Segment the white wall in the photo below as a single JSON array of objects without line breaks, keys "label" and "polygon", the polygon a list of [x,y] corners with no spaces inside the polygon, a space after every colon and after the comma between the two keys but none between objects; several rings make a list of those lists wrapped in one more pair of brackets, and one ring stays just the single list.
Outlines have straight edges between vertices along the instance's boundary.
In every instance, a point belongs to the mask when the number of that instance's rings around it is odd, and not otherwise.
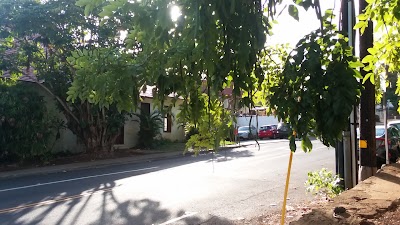
[{"label": "white wall", "polygon": [[[84,145],[79,143],[78,144],[78,139],[76,135],[72,133],[72,131],[67,128],[63,129],[60,129],[60,135],[59,139],[55,140],[51,140],[51,145],[54,141],[54,146],[52,150],[54,152],[66,152],[66,151],[74,153],[82,152],[84,149]],[[25,83],[28,85],[33,85],[37,91],[39,95],[43,96],[48,112],[50,116],[55,116],[60,119],[67,123],[67,121],[63,113],[61,113],[57,107],[57,103],[53,96],[34,83]]]},{"label": "white wall", "polygon": [[[75,152],[80,152],[84,151],[84,145],[78,142],[77,136],[72,133],[69,129],[60,129],[60,138],[56,140],[54,145],[53,152],[62,152],[66,151]],[[138,142],[139,122],[134,121],[138,117],[134,116],[128,118],[124,126],[124,144],[113,146],[117,149],[120,148],[130,148],[135,147]],[[185,136],[183,127],[179,127],[179,124],[175,120],[176,115],[179,113],[179,105],[182,104],[182,100],[177,100],[176,106],[172,107],[172,123],[171,132],[164,132],[161,129],[162,138],[173,141],[185,141]],[[56,104],[54,97],[35,84],[28,83],[27,85],[33,85],[39,94],[43,96],[47,107],[50,113],[67,122],[65,116],[57,109]],[[153,99],[149,98],[143,98],[143,103],[150,103],[150,109],[151,113],[156,110],[157,110],[154,106]],[[164,104],[167,105],[172,103],[169,98]]]},{"label": "white wall", "polygon": [[[254,115],[251,120],[251,125],[252,125],[258,129],[262,126],[265,125],[279,124],[279,120],[276,117],[272,116],[258,116],[258,128],[257,125],[257,117]],[[237,117],[237,126],[248,126],[250,121],[250,116],[245,116],[247,117]]]},{"label": "white wall", "polygon": [[[173,141],[184,141],[185,139],[185,137],[184,128],[177,123],[176,121],[176,117],[179,112],[180,112],[179,107],[179,106],[181,103],[181,101],[178,101],[178,105],[177,103],[175,107],[172,107],[171,111],[172,115],[172,121],[171,132],[163,132],[162,130],[162,138],[165,139]],[[170,104],[170,101],[167,101],[168,104]]]},{"label": "white wall", "polygon": [[[133,121],[139,119],[135,116],[128,119],[125,124],[124,129],[124,145],[117,145],[116,148],[130,148],[135,147],[138,142],[139,122]],[[173,141],[185,141],[185,136],[183,127],[179,127],[179,124],[175,120],[176,115],[179,113],[179,105],[182,103],[179,100],[176,105],[171,109],[172,115],[172,123],[171,132],[165,132],[161,129],[161,137],[168,140]],[[143,98],[143,103],[150,103],[150,113],[158,109],[154,107],[153,99],[149,98]],[[163,104],[166,106],[172,102],[168,100]],[[139,113],[139,108],[138,111]]]}]

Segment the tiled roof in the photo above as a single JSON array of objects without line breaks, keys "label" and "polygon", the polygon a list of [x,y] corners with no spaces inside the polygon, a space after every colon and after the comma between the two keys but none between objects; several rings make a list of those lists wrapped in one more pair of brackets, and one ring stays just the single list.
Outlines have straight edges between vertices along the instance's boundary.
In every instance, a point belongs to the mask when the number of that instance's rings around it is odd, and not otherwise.
[{"label": "tiled roof", "polygon": [[[146,85],[146,88],[142,88],[142,89],[139,95],[142,97],[153,98],[154,94],[153,94],[156,90],[156,86],[154,86]],[[174,98],[178,95],[176,93],[172,93],[168,95],[168,97],[173,98]],[[179,98],[181,98],[180,96]]]},{"label": "tiled roof", "polygon": [[[24,69],[22,72],[22,75],[19,77],[18,78],[19,81],[32,82],[36,83],[38,82],[43,83],[43,80],[41,80],[39,81],[37,77],[34,73],[34,68],[30,67],[28,71],[28,69]],[[11,78],[11,75],[9,71],[4,71],[2,77],[7,78]]]}]

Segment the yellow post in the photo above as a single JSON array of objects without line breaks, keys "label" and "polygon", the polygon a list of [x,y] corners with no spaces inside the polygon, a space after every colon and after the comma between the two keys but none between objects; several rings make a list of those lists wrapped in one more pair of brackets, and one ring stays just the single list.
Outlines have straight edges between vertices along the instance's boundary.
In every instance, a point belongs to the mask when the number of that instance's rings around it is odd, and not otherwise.
[{"label": "yellow post", "polygon": [[290,152],[290,156],[289,160],[287,176],[286,181],[284,196],[283,204],[282,208],[281,221],[281,225],[284,225],[286,212],[286,203],[288,192],[289,183],[291,170],[292,160],[293,156],[293,152],[291,150]]}]

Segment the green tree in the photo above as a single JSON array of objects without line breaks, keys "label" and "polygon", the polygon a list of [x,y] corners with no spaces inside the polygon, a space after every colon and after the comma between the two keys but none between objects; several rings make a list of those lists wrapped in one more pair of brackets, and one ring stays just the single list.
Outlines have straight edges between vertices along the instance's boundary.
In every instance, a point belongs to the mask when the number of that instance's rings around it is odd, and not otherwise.
[{"label": "green tree", "polygon": [[[374,31],[376,33],[373,47],[368,49],[369,55],[362,59],[362,62],[366,65],[363,69],[368,72],[364,79],[370,79],[373,84],[377,79],[381,73],[387,77],[392,73],[397,74],[400,70],[399,56],[400,30],[399,24],[400,22],[400,4],[398,1],[390,0],[389,1],[383,0],[367,0],[368,5],[365,9],[363,14],[358,15],[359,22],[355,25],[355,29],[359,29],[362,34],[368,25],[368,21],[373,21]],[[399,95],[400,91],[400,79],[396,76],[392,77],[397,80],[397,88],[394,94]],[[389,98],[398,101],[396,98],[391,97],[389,90]],[[388,83],[393,83],[391,78],[389,78]],[[394,103],[398,108],[398,102]]]},{"label": "green tree", "polygon": [[[107,24],[113,20],[121,21],[128,34],[125,40],[125,47],[133,52],[139,52],[133,63],[137,68],[136,82],[157,85],[157,98],[162,106],[165,96],[174,92],[195,104],[204,92],[207,96],[209,114],[217,104],[211,104],[224,88],[233,85],[233,95],[242,97],[238,105],[253,107],[255,98],[263,92],[269,95],[267,99],[280,118],[287,120],[304,139],[305,150],[312,149],[307,136],[316,125],[315,133],[328,145],[332,145],[345,125],[343,121],[349,116],[349,107],[358,100],[360,87],[357,85],[355,68],[361,66],[351,54],[350,48],[345,47],[346,41],[329,22],[332,17],[330,11],[323,17],[318,0],[301,0],[289,5],[288,9],[293,18],[299,20],[298,7],[312,8],[321,23],[321,28],[300,41],[298,47],[287,61],[280,76],[268,80],[268,84],[264,83],[266,74],[273,73],[276,68],[269,66],[272,62],[265,58],[264,45],[276,12],[276,6],[283,1],[273,0],[264,5],[261,0],[247,1],[214,1],[210,0],[198,1],[183,0],[173,1],[156,0],[150,1],[126,1],[78,0],[77,5],[85,7],[86,15],[92,15],[101,7],[101,24]],[[92,90],[99,94],[101,89],[109,88],[113,91],[99,95],[99,99],[109,99],[123,108],[125,104],[114,96],[121,88],[113,83],[106,82]],[[178,7],[182,14],[174,22],[168,13],[172,7]],[[306,110],[297,105],[313,107],[313,112],[307,114]],[[342,90],[342,84],[351,89],[344,92],[334,92],[335,89]],[[85,95],[79,95],[84,99],[91,99],[90,91]],[[334,129],[328,129],[324,123],[327,119],[329,125],[334,125]],[[294,89],[303,90],[303,94],[289,92]],[[295,151],[294,136],[291,140],[291,149]],[[310,79],[306,88],[298,85]],[[84,83],[78,83],[76,90],[83,88]],[[70,96],[78,96],[71,89]],[[130,19],[124,22],[123,18],[129,15]],[[193,115],[192,119],[197,120],[197,116]],[[193,107],[186,103],[184,107]],[[337,111],[344,106],[344,111]],[[329,117],[328,113],[332,113],[333,117]],[[113,99],[109,94],[113,92]],[[277,89],[288,90],[284,92]]]},{"label": "green tree", "polygon": [[[302,138],[302,145],[304,152],[312,149],[311,142],[308,137],[309,134],[316,135],[326,146],[333,146],[339,137],[341,132],[348,122],[348,116],[351,112],[353,106],[360,97],[361,84],[356,80],[361,77],[357,69],[362,65],[352,54],[351,48],[348,45],[346,39],[343,35],[336,31],[332,24],[327,19],[324,23],[324,27],[308,35],[298,42],[297,46],[286,60],[282,73],[275,78],[278,81],[270,85],[269,90],[273,93],[266,98],[270,100],[271,107],[275,109],[279,118],[289,123],[292,127],[298,137]],[[292,151],[296,150],[295,139],[295,135],[290,136],[290,147]],[[331,18],[328,13],[324,18]]]},{"label": "green tree", "polygon": [[[39,79],[44,80],[44,84],[36,83],[54,97],[57,101],[59,108],[66,118],[68,127],[85,145],[88,152],[92,152],[110,149],[119,134],[119,130],[126,120],[127,112],[118,111],[115,104],[106,105],[100,105],[93,101],[86,99],[79,99],[73,102],[67,102],[67,92],[80,72],[67,59],[78,52],[89,52],[98,48],[103,48],[110,52],[119,47],[121,42],[116,38],[120,35],[116,30],[118,23],[110,23],[106,26],[98,27],[98,17],[85,17],[83,8],[75,6],[75,0],[47,1],[41,3],[33,0],[13,1],[4,0],[0,4],[0,15],[2,19],[0,23],[0,50],[4,53],[0,59],[1,71],[7,70],[16,75],[22,74],[25,69],[32,68]],[[91,72],[88,67],[86,71],[100,77],[105,72],[91,66]],[[89,60],[96,63],[97,57]],[[119,73],[115,69],[113,73]],[[85,87],[81,91],[85,93]]]}]

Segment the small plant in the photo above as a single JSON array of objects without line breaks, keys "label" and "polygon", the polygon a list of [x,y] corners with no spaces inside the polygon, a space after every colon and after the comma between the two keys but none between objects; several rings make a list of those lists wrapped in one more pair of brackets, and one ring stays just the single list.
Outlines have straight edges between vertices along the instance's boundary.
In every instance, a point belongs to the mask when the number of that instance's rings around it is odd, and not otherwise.
[{"label": "small plant", "polygon": [[155,143],[154,139],[161,134],[161,130],[163,122],[161,118],[161,114],[159,112],[155,111],[153,113],[149,114],[142,113],[138,114],[134,114],[140,119],[138,120],[133,120],[140,123],[140,129],[138,134],[139,138],[139,143],[137,144],[141,147],[149,148],[153,148]]},{"label": "small plant", "polygon": [[214,138],[211,133],[207,133],[209,134],[196,134],[192,135],[186,143],[186,145],[185,152],[189,150],[190,148],[193,152],[194,150],[195,155],[198,155],[200,151],[204,150],[207,151],[211,149],[214,149],[215,145],[214,147],[215,136]]},{"label": "small plant", "polygon": [[332,198],[338,195],[345,190],[343,188],[339,183],[342,179],[337,175],[333,175],[331,171],[327,171],[327,170],[328,169],[324,168],[319,171],[309,172],[308,173],[308,179],[305,183],[306,189],[306,191],[311,193],[315,195],[322,195],[326,197],[327,198]]}]

